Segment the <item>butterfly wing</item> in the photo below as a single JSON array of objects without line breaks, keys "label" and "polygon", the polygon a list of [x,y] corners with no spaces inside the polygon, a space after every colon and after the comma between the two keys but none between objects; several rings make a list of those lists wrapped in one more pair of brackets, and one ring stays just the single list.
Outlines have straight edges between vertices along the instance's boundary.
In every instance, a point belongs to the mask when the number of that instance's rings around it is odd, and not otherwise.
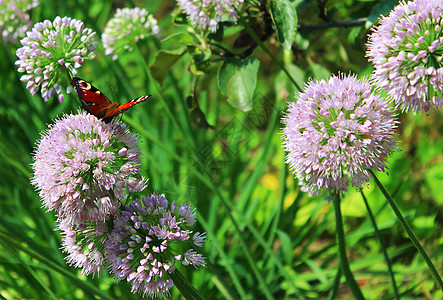
[{"label": "butterfly wing", "polygon": [[146,101],[152,95],[148,95],[139,97],[121,105],[116,102],[111,102],[107,97],[91,84],[85,80],[75,77],[72,80],[71,85],[73,85],[75,91],[79,98],[83,108],[88,112],[93,115],[107,123],[111,121],[113,117],[127,110],[138,103]]},{"label": "butterfly wing", "polygon": [[147,99],[151,97],[151,95],[145,95],[132,100],[126,103],[119,105],[117,104],[119,103],[112,103],[107,110],[105,115],[103,117],[104,122],[108,122],[115,116],[129,109],[135,105],[142,102],[146,101]]},{"label": "butterfly wing", "polygon": [[75,91],[78,96],[83,108],[88,112],[94,115],[98,118],[102,118],[106,115],[107,109],[111,104],[111,101],[107,97],[91,84],[85,80],[75,77],[72,80],[71,85],[73,85]]}]

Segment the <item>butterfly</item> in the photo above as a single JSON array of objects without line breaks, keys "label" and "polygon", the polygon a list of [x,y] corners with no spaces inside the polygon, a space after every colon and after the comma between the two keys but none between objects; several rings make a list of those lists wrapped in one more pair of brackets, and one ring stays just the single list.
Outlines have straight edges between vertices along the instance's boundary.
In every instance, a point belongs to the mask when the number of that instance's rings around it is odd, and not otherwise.
[{"label": "butterfly", "polygon": [[90,83],[82,79],[77,77],[73,77],[71,83],[74,88],[74,90],[78,96],[83,108],[89,113],[104,121],[105,123],[109,123],[112,119],[112,118],[125,111],[137,104],[146,101],[151,95],[142,96],[134,99],[124,104],[120,104],[116,102],[112,102],[101,92]]}]

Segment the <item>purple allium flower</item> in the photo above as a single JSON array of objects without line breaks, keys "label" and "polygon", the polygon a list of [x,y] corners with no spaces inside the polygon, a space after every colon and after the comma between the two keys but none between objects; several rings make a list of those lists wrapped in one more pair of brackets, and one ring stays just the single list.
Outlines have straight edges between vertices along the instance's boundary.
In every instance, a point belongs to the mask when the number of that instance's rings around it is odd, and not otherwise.
[{"label": "purple allium flower", "polygon": [[201,247],[203,246],[203,242],[206,242],[207,240],[207,236],[206,232],[204,233],[202,233],[196,232],[193,237],[193,242],[196,246]]},{"label": "purple allium flower", "polygon": [[388,168],[384,161],[391,153],[396,144],[393,138],[396,122],[393,118],[387,102],[378,95],[371,92],[372,88],[367,80],[359,80],[354,76],[347,76],[332,76],[328,81],[311,81],[306,85],[305,92],[298,94],[298,102],[290,102],[288,112],[281,121],[287,126],[283,129],[284,147],[288,153],[286,160],[296,177],[300,179],[303,185],[316,195],[321,189],[329,189],[335,192],[347,191],[348,179],[352,179],[353,186],[360,187],[371,178],[368,169],[383,171]]},{"label": "purple allium flower", "polygon": [[245,1],[243,0],[177,0],[180,6],[188,16],[194,26],[198,27],[204,31],[208,30],[214,33],[218,28],[218,24],[224,19],[228,19],[234,21],[238,20],[238,16],[235,8],[236,8]]},{"label": "purple allium flower", "polygon": [[23,47],[19,48],[16,53],[19,59],[15,63],[18,67],[18,71],[26,74],[21,76],[21,80],[27,83],[27,87],[34,96],[41,88],[41,95],[46,102],[53,94],[58,94],[58,100],[62,103],[64,96],[62,92],[62,87],[66,86],[66,92],[71,93],[70,82],[70,77],[77,74],[77,71],[81,66],[85,59],[90,59],[94,58],[93,50],[95,49],[96,41],[94,41],[95,32],[88,28],[84,28],[83,22],[78,20],[67,17],[56,17],[52,23],[48,20],[35,24],[31,31],[26,32],[27,36],[20,41]]},{"label": "purple allium flower", "polygon": [[68,115],[56,121],[42,136],[34,156],[35,162],[33,163],[34,175],[32,182],[37,188],[45,206],[49,210],[56,210],[59,218],[67,219],[71,224],[81,224],[87,221],[92,222],[105,221],[110,215],[114,215],[118,210],[121,201],[126,199],[126,190],[130,193],[141,191],[145,188],[146,182],[140,175],[139,150],[137,146],[137,137],[128,131],[125,124],[113,121],[108,124],[101,121],[94,116],[86,113],[80,113],[76,115]]},{"label": "purple allium flower", "polygon": [[69,265],[73,265],[77,268],[82,268],[82,274],[87,276],[91,273],[99,272],[105,268],[105,242],[107,238],[107,234],[108,228],[105,222],[90,223],[77,225],[73,225],[64,219],[58,219],[58,229],[62,231],[63,252],[68,253],[68,256],[65,258]]},{"label": "purple allium flower", "polygon": [[26,12],[39,4],[38,0],[0,0],[0,23],[1,41],[4,42],[14,43],[17,42],[17,39],[23,37],[30,26],[30,16]]},{"label": "purple allium flower", "polygon": [[397,105],[401,105],[403,109],[416,112],[422,110],[427,111],[432,107],[440,107],[443,102],[443,67],[442,63],[443,55],[443,36],[442,32],[443,20],[442,16],[443,8],[443,1],[414,0],[409,2],[403,1],[390,12],[389,16],[381,18],[380,24],[374,31],[369,38],[367,55],[375,68],[373,75],[376,84],[388,92]]},{"label": "purple allium flower", "polygon": [[131,45],[142,39],[150,36],[159,34],[160,28],[157,24],[157,20],[143,8],[143,10],[137,7],[131,9],[129,8],[117,9],[115,16],[108,22],[102,36],[102,40],[106,55],[112,55],[113,60],[117,59],[119,53],[125,50],[132,51]]},{"label": "purple allium flower", "polygon": [[188,205],[184,204],[178,210],[176,201],[170,204],[164,195],[155,194],[141,199],[136,199],[124,208],[123,212],[116,217],[113,228],[106,243],[107,256],[113,272],[117,280],[127,279],[132,285],[131,292],[154,297],[161,295],[168,295],[173,283],[169,275],[176,270],[175,261],[182,261],[182,265],[205,266],[205,258],[192,249],[182,252],[183,246],[176,248],[177,244],[191,243],[190,238],[195,245],[200,248],[206,240],[206,234],[196,233],[191,237],[192,231],[185,228],[195,221],[195,211],[191,210]]}]

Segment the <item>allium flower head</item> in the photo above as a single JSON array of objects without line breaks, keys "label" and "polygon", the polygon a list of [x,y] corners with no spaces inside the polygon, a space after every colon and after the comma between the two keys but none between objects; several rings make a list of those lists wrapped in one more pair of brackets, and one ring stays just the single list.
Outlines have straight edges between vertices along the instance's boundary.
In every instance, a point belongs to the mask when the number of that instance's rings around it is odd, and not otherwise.
[{"label": "allium flower head", "polygon": [[0,0],[0,23],[1,41],[6,42],[13,43],[17,41],[17,39],[23,37],[25,33],[30,26],[30,17],[26,12],[39,4],[38,0]]},{"label": "allium flower head", "polygon": [[157,24],[157,20],[143,8],[143,10],[137,7],[131,9],[129,8],[117,9],[115,16],[108,22],[102,36],[102,40],[105,50],[105,55],[113,55],[113,59],[117,59],[119,53],[125,50],[132,51],[131,45],[144,38],[154,35],[158,35],[160,30],[159,26]]},{"label": "allium flower head", "polygon": [[422,110],[427,111],[432,107],[440,107],[443,102],[443,35],[442,31],[443,23],[442,13],[443,9],[443,0],[415,0],[408,2],[402,2],[392,10],[389,16],[382,18],[379,25],[374,31],[369,38],[367,55],[375,68],[373,76],[376,84],[386,90],[396,103],[406,110],[410,109],[415,112]]},{"label": "allium flower head", "polygon": [[144,189],[146,182],[139,174],[140,167],[139,160],[140,153],[137,144],[137,138],[128,131],[124,125],[114,120],[108,124],[101,121],[94,116],[86,113],[80,113],[76,115],[68,115],[58,120],[44,133],[36,151],[33,164],[34,174],[32,182],[37,188],[45,206],[49,210],[56,210],[59,218],[67,219],[71,224],[81,224],[87,221],[93,222],[104,221],[111,215],[116,213],[120,205],[120,201],[126,198],[125,192],[133,193]]},{"label": "allium flower head", "polygon": [[289,103],[288,112],[282,120],[286,126],[283,131],[284,147],[288,153],[286,160],[296,177],[300,179],[303,185],[315,194],[322,189],[328,189],[334,192],[342,192],[347,190],[349,178],[354,186],[359,187],[370,179],[367,169],[383,171],[387,168],[384,161],[390,154],[395,144],[393,136],[396,125],[386,101],[379,96],[371,92],[372,86],[365,80],[359,80],[354,76],[332,76],[329,80],[311,81],[306,85],[305,92],[298,94],[298,101]]},{"label": "allium flower head", "polygon": [[66,92],[70,94],[71,90],[69,85],[70,81],[70,77],[77,74],[77,71],[81,66],[85,59],[90,59],[94,58],[93,50],[96,48],[96,41],[94,41],[95,32],[88,28],[84,28],[83,22],[78,20],[67,17],[56,17],[53,22],[47,20],[35,24],[31,31],[26,32],[27,36],[20,41],[23,47],[19,48],[16,53],[19,59],[15,63],[18,67],[18,71],[27,74],[20,77],[22,81],[27,82],[27,87],[34,96],[41,88],[41,95],[46,102],[52,95],[57,94],[59,102],[62,102],[64,97],[62,91],[62,87],[66,86]]},{"label": "allium flower head", "polygon": [[179,209],[176,202],[169,203],[165,196],[155,194],[148,197],[143,197],[141,200],[137,199],[124,208],[123,212],[114,220],[114,227],[109,236],[106,247],[108,260],[111,265],[111,269],[117,280],[125,279],[132,284],[132,292],[153,297],[161,295],[168,295],[173,283],[169,275],[176,270],[175,261],[182,261],[182,265],[205,266],[205,258],[191,248],[184,252],[180,250],[184,247],[177,248],[177,244],[193,244],[200,248],[206,240],[206,235],[197,232],[191,237],[192,232],[186,228],[195,222],[195,211],[191,210],[187,204],[183,204]]},{"label": "allium flower head", "polygon": [[68,256],[65,258],[69,265],[73,265],[77,268],[82,268],[82,274],[87,276],[91,273],[98,273],[105,268],[105,250],[104,245],[107,238],[107,234],[108,228],[105,222],[88,222],[78,225],[73,225],[64,219],[59,219],[58,229],[62,231],[62,248],[64,252],[68,253]]},{"label": "allium flower head", "polygon": [[243,0],[177,0],[180,6],[188,16],[194,26],[198,27],[204,31],[208,30],[214,33],[218,28],[218,24],[224,19],[228,19],[233,21],[237,21],[238,15],[235,8],[236,8],[245,1]]}]

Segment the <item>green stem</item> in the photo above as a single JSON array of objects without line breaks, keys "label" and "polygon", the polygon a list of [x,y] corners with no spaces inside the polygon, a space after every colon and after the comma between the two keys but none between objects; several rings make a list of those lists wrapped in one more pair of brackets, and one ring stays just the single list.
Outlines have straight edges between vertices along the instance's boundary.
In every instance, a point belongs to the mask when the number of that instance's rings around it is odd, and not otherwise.
[{"label": "green stem", "polygon": [[177,269],[175,272],[174,272],[169,275],[177,288],[186,299],[193,299],[204,300],[205,298],[201,295],[198,292],[186,279]]},{"label": "green stem", "polygon": [[337,242],[339,250],[340,263],[342,270],[347,282],[350,289],[356,300],[357,299],[365,299],[351,271],[347,257],[346,250],[346,245],[344,231],[343,227],[343,223],[340,205],[340,195],[337,193],[335,193],[333,203],[334,201],[334,206],[336,218],[336,228]]},{"label": "green stem", "polygon": [[242,232],[238,223],[231,212],[233,208],[232,204],[228,202],[226,198],[222,194],[220,190],[210,182],[208,186],[210,188],[215,192],[221,201],[224,206],[233,225],[237,233],[239,233],[239,239],[240,243],[244,250],[245,257],[249,264],[260,286],[261,290],[267,299],[274,299],[270,290],[263,277],[263,275],[257,267],[257,263],[254,260],[247,244],[244,237],[242,236]]},{"label": "green stem", "polygon": [[287,49],[283,49],[283,61],[285,65],[288,65],[292,63],[293,55],[292,56],[292,51]]},{"label": "green stem", "polygon": [[240,16],[238,20],[241,24],[251,36],[258,45],[271,57],[273,61],[275,61],[288,77],[295,86],[300,92],[302,91],[301,87],[300,87],[281,61],[268,49],[246,21],[241,16],[239,12],[237,12]]},{"label": "green stem", "polygon": [[406,231],[408,235],[412,242],[424,259],[436,280],[442,291],[443,291],[443,283],[442,279],[439,274],[434,265],[416,237],[412,230],[406,221],[403,217],[399,209],[391,197],[382,184],[371,169],[368,170],[372,176],[377,185],[383,194],[393,210],[396,215],[402,226]]},{"label": "green stem", "polygon": [[[239,295],[232,295],[231,289],[225,288],[221,292],[223,295],[224,299],[247,299],[247,293],[244,289],[244,285],[240,282],[239,275],[235,272],[233,264],[228,263],[225,267],[227,272],[227,278],[229,278],[229,282],[233,284],[237,290]],[[205,217],[200,214],[198,216],[198,220],[202,227],[208,234],[208,240],[216,240],[216,234],[211,230],[208,222]],[[229,261],[228,255],[225,251],[220,243],[212,243],[212,247],[215,247],[212,250],[220,256],[220,261]],[[211,268],[214,270],[215,276],[213,279],[215,284],[219,287],[220,291],[220,285],[228,285],[224,280],[222,275],[215,268]],[[209,268],[211,263],[208,263]]]},{"label": "green stem", "polygon": [[380,243],[381,249],[385,259],[393,287],[394,294],[396,299],[399,300],[400,298],[398,293],[398,289],[396,283],[390,260],[385,247],[384,245],[374,216],[367,200],[363,192],[364,191],[360,191],[361,194],[367,209],[369,217],[374,228],[375,234]]},{"label": "green stem", "polygon": [[338,289],[340,284],[340,280],[342,275],[342,271],[339,263],[337,270],[336,277],[335,277],[331,292],[330,293],[328,299],[331,300],[335,298],[338,291]]}]

